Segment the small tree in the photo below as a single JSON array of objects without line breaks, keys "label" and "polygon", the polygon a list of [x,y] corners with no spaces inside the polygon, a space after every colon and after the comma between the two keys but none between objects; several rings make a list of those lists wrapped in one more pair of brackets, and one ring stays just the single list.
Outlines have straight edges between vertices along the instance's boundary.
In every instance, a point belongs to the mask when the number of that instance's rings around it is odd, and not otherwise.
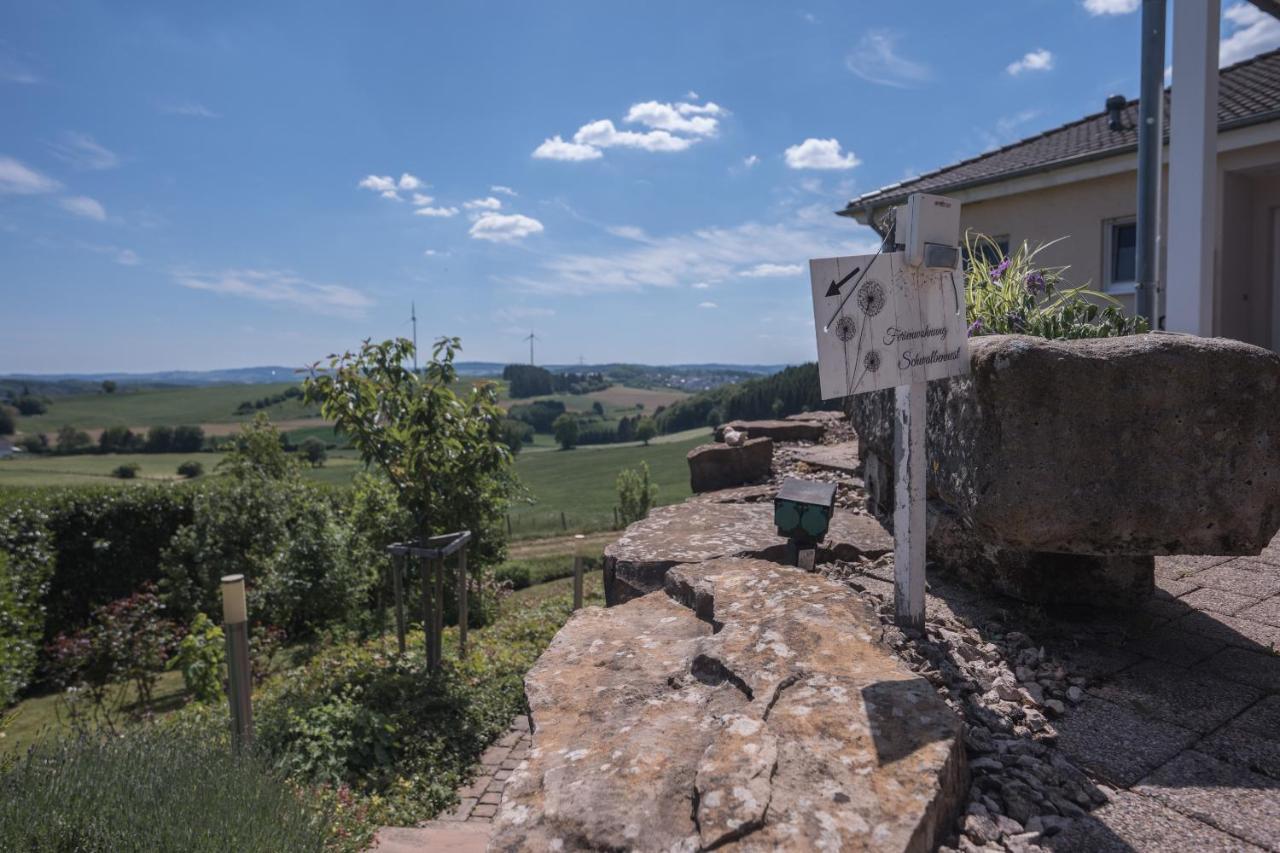
[{"label": "small tree", "polygon": [[0,436],[9,435],[13,435],[16,430],[16,425],[15,410],[7,406],[0,406]]},{"label": "small tree", "polygon": [[656,433],[656,427],[652,419],[644,418],[637,426],[635,432],[635,437],[643,442],[644,446],[648,446],[651,439],[655,437]]},{"label": "small tree", "polygon": [[305,439],[299,447],[299,452],[304,460],[313,468],[322,467],[327,458],[327,447],[324,441],[313,436]]},{"label": "small tree", "polygon": [[58,453],[76,453],[84,450],[92,445],[92,440],[88,433],[67,424],[58,430],[55,445]]},{"label": "small tree", "polygon": [[257,478],[276,480],[286,478],[296,467],[296,462],[284,449],[281,435],[265,412],[259,412],[252,422],[245,424],[234,438],[233,448],[219,464],[218,469],[225,469],[238,479]]},{"label": "small tree", "polygon": [[601,402],[597,400],[593,402],[592,407],[593,413],[600,417],[604,417],[604,410],[603,406]]},{"label": "small tree", "polygon": [[144,447],[147,452],[154,453],[163,453],[170,452],[173,448],[174,431],[170,426],[156,425],[149,428]]},{"label": "small tree", "polygon": [[103,453],[125,452],[132,450],[137,441],[137,437],[125,426],[113,426],[104,429],[99,438],[99,447]]},{"label": "small tree", "polygon": [[111,472],[112,476],[119,479],[132,479],[136,478],[140,470],[140,465],[136,463],[126,463],[118,466]]},{"label": "small tree", "polygon": [[556,418],[553,424],[554,437],[564,451],[576,447],[579,436],[579,427],[577,419],[573,414],[565,413]]},{"label": "small tree", "polygon": [[171,448],[173,452],[197,452],[203,449],[205,436],[202,427],[191,425],[176,426],[173,431]]},{"label": "small tree", "polygon": [[366,464],[378,466],[393,486],[401,506],[422,536],[469,528],[476,537],[476,549],[483,559],[497,559],[501,552],[498,524],[515,483],[510,471],[511,453],[501,437],[502,410],[497,406],[497,389],[493,383],[478,383],[464,400],[453,388],[458,376],[453,361],[461,345],[457,337],[436,340],[429,362],[417,372],[408,366],[415,352],[413,343],[403,338],[376,343],[365,340],[358,353],[331,356],[326,371],[314,365],[304,385],[306,403],[320,403],[322,414],[333,421],[337,430],[348,438]]},{"label": "small tree", "polygon": [[641,462],[639,469],[624,469],[618,474],[617,487],[619,502],[619,513],[623,524],[627,525],[647,517],[649,510],[655,505],[658,491],[656,484],[652,484],[650,478],[650,470],[647,462]]},{"label": "small tree", "polygon": [[117,383],[112,380],[105,380],[101,383],[101,387],[104,393],[109,394],[113,394],[117,389]]},{"label": "small tree", "polygon": [[25,393],[16,400],[15,404],[20,414],[26,416],[32,416],[46,413],[47,409],[47,405],[45,401],[29,394]]}]

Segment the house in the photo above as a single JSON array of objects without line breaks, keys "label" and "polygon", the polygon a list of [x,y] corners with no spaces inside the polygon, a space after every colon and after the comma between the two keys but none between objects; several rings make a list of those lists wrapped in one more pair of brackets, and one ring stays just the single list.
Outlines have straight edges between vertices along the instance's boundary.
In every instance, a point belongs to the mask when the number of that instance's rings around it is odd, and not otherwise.
[{"label": "house", "polygon": [[[1179,187],[1179,134],[1197,135],[1195,121],[1178,122],[1179,42],[1175,31],[1173,86],[1165,91],[1165,116],[1172,118],[1173,150],[1166,120],[1163,184],[1170,189],[1160,202],[1159,285],[1167,290],[1166,306],[1157,310],[1169,329],[1234,338],[1280,350],[1280,50],[1266,53],[1217,72],[1217,85],[1197,88],[1216,91],[1216,156],[1201,182],[1197,173]],[[863,195],[837,213],[877,227],[889,209],[917,190],[949,196],[962,202],[962,227],[993,237],[1005,250],[1026,240],[1034,244],[1067,237],[1041,255],[1047,265],[1069,265],[1068,280],[1111,294],[1131,311],[1134,304],[1137,186],[1138,102],[1113,95],[1097,113],[996,150]],[[1215,68],[1217,40],[1215,17],[1210,66]],[[1195,250],[1204,234],[1207,257],[1199,259]],[[1189,163],[1197,165],[1194,138]],[[1203,63],[1206,48],[1192,58]],[[1171,197],[1176,217],[1169,219]]]}]

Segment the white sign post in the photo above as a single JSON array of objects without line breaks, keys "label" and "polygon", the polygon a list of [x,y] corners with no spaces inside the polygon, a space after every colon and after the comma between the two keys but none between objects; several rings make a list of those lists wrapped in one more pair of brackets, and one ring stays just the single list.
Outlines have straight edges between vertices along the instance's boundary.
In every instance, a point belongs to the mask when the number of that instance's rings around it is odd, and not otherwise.
[{"label": "white sign post", "polygon": [[901,627],[923,630],[925,610],[925,499],[926,483],[925,442],[927,381],[968,373],[969,363],[963,274],[957,257],[953,269],[908,264],[906,252],[810,260],[810,267],[822,398],[830,399],[895,387],[895,619]]}]

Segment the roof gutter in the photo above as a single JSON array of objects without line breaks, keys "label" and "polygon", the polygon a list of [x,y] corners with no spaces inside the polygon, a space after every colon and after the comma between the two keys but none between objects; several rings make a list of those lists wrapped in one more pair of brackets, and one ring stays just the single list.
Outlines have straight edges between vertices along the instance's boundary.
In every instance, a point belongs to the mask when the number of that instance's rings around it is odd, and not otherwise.
[{"label": "roof gutter", "polygon": [[[1136,143],[1087,153],[989,176],[930,187],[928,191],[935,193],[953,192],[1054,171],[1072,166],[1106,159],[1136,152],[1138,147]],[[875,226],[868,219],[873,210],[904,202],[911,190],[882,196],[874,196],[861,202],[857,200],[850,202],[843,210],[834,211],[836,215],[852,218],[861,224]],[[1272,121],[1280,120],[1280,109],[1219,123],[1218,133],[1222,133]],[[1163,144],[1168,145],[1168,130],[1164,134]]]}]

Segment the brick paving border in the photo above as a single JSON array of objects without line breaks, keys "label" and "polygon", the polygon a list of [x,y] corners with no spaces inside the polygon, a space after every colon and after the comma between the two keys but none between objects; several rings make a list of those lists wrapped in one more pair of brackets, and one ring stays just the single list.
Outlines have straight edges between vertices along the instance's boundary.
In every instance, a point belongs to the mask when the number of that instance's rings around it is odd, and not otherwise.
[{"label": "brick paving border", "polygon": [[527,758],[531,744],[531,737],[528,716],[521,715],[514,719],[510,729],[483,752],[475,771],[475,777],[473,781],[459,790],[459,804],[449,812],[442,815],[436,820],[458,822],[489,823],[496,813],[507,780],[519,763]]}]

